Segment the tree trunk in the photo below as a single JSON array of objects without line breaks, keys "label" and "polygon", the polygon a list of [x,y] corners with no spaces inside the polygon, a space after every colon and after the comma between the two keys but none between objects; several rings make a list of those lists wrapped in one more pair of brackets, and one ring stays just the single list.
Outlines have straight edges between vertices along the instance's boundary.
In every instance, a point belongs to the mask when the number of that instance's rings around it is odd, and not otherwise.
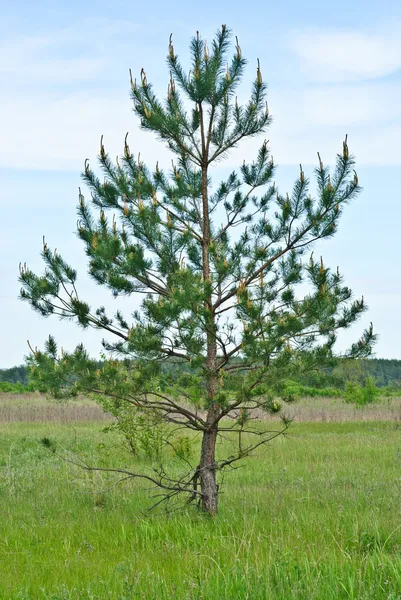
[{"label": "tree trunk", "polygon": [[211,425],[210,429],[204,432],[202,441],[199,471],[200,486],[202,497],[201,504],[203,510],[207,512],[213,517],[218,511],[218,486],[216,477],[215,451],[217,435],[217,424],[212,425],[218,415],[219,409],[218,405],[214,404],[209,409],[207,418],[207,422]]},{"label": "tree trunk", "polygon": [[[205,300],[206,318],[205,317],[207,342],[206,373],[206,384],[208,413],[206,421],[207,427],[203,435],[199,468],[199,478],[202,497],[201,501],[202,509],[214,516],[218,509],[218,487],[216,479],[215,451],[218,429],[218,419],[221,407],[215,401],[218,387],[217,368],[217,355],[216,324],[211,293]],[[208,134],[205,130],[203,110],[201,102],[199,106],[200,114],[200,123],[202,142],[202,261],[203,281],[210,284],[211,279],[209,255],[211,236],[208,197],[208,160],[211,126],[211,121]]]}]

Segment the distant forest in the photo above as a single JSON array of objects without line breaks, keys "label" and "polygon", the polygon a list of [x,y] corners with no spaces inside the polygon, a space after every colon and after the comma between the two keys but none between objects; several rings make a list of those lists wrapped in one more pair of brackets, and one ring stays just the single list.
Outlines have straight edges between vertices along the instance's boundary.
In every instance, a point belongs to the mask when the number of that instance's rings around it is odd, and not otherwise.
[{"label": "distant forest", "polygon": [[25,365],[21,365],[19,366],[15,366],[8,369],[0,369],[0,382],[15,383],[21,383],[25,385],[29,382],[29,371]]},{"label": "distant forest", "polygon": [[[345,360],[339,360],[335,367],[321,371],[313,372],[301,378],[298,383],[308,386],[313,386],[319,388],[330,386],[338,388],[343,388],[348,380],[364,384],[367,377],[373,377],[378,387],[389,386],[397,388],[401,388],[401,360],[391,359],[375,359]],[[21,365],[6,369],[0,369],[0,382],[29,384],[29,371],[25,365]],[[168,365],[165,366],[169,369]]]}]

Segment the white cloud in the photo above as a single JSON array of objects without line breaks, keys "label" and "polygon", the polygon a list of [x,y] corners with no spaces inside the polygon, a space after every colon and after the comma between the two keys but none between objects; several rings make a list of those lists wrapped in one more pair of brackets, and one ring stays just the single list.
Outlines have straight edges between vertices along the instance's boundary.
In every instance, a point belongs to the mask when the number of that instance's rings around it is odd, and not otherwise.
[{"label": "white cloud", "polygon": [[326,86],[310,89],[306,89],[303,95],[303,107],[306,120],[309,124],[337,126],[356,126],[368,124],[380,124],[388,122],[392,119],[401,118],[401,81],[392,83],[373,83],[357,85],[349,85]]},{"label": "white cloud", "polygon": [[[171,154],[152,134],[140,130],[127,93],[114,94],[86,92],[57,98],[39,96],[28,101],[13,98],[3,99],[0,115],[0,129],[6,142],[0,146],[0,166],[24,169],[81,170],[86,156],[93,160],[98,151],[100,135],[104,135],[106,148],[112,156],[122,153],[125,134],[128,130],[131,150],[136,154],[140,152],[143,159],[151,165],[159,160],[160,164],[169,166]],[[290,102],[285,110],[278,102],[274,124],[267,133],[275,160],[280,164],[315,164],[318,150],[326,162],[332,162],[337,152],[341,151],[343,138],[348,132],[351,151],[356,154],[359,164],[401,164],[401,156],[398,150],[401,137],[401,123],[384,123],[379,120],[381,114],[397,114],[395,105],[390,106],[390,112],[386,113],[380,103],[380,95],[370,104],[366,102],[359,107],[359,101],[363,99],[363,94],[358,92],[349,94],[343,105],[330,92],[317,90],[306,94],[302,101]],[[244,142],[232,152],[222,166],[237,167],[246,158],[252,158],[261,144],[261,140],[254,139]],[[275,105],[272,101],[272,111],[275,112]]]},{"label": "white cloud", "polygon": [[114,156],[122,153],[126,131],[131,131],[129,138],[130,147],[135,154],[140,150],[144,159],[152,161],[155,156],[161,161],[167,162],[169,154],[151,134],[143,132],[139,129],[137,120],[131,110],[131,104],[127,94],[120,97],[96,94],[73,94],[59,99],[40,97],[31,99],[29,103],[22,100],[3,100],[3,106],[0,116],[0,129],[7,143],[0,147],[0,165],[4,167],[13,167],[29,169],[52,169],[68,170],[82,169],[85,157],[94,158],[98,153],[100,137],[103,133],[106,149]]},{"label": "white cloud", "polygon": [[[137,119],[132,112],[127,83],[107,80],[118,69],[125,72],[132,58],[134,72],[138,71],[144,54],[122,51],[129,32],[134,33],[138,26],[100,22],[91,26],[39,34],[27,37],[4,40],[0,43],[0,80],[8,77],[1,101],[0,128],[4,142],[0,147],[0,166],[29,169],[65,169],[80,170],[86,157],[93,158],[97,153],[100,135],[104,133],[106,145],[112,156],[121,153],[126,131],[130,131],[130,146],[135,154],[140,152],[144,160],[169,164],[171,154],[150,134],[139,130]],[[275,123],[267,133],[275,160],[282,164],[315,164],[317,150],[328,163],[333,161],[347,132],[352,150],[357,156],[359,164],[401,164],[401,155],[398,151],[401,128],[401,83],[354,83],[308,87],[304,84],[285,89],[272,88],[268,96]],[[306,66],[343,76],[357,78],[401,65],[401,52],[395,57],[393,47],[401,47],[401,41],[395,40],[395,27],[392,35],[377,33],[372,36],[358,32],[303,34],[296,39],[296,49]],[[231,153],[225,166],[239,166],[245,156],[251,158],[260,146],[260,140],[250,140]],[[160,65],[149,48],[140,48],[153,65]],[[127,64],[120,60],[121,55],[128,55]],[[131,49],[140,45],[135,39]]]},{"label": "white cloud", "polygon": [[309,78],[325,81],[344,81],[379,77],[391,74],[401,68],[401,22],[390,27],[364,32],[356,29],[342,31],[328,30],[323,32],[315,29],[307,30],[300,34],[295,33],[292,37],[293,41],[291,44],[299,57],[305,72]]},{"label": "white cloud", "polygon": [[[27,36],[11,36],[0,41],[0,85],[4,84],[1,102],[0,127],[3,143],[0,147],[0,166],[23,169],[45,169],[78,170],[82,168],[85,157],[95,157],[98,151],[100,136],[104,135],[107,150],[113,155],[122,154],[126,132],[130,131],[130,143],[135,154],[141,151],[143,158],[152,161],[156,155],[160,162],[169,162],[170,154],[150,135],[140,131],[137,118],[133,115],[129,92],[128,66],[132,65],[134,73],[139,71],[143,54],[133,51],[139,24],[92,19],[90,23],[81,23],[79,27],[68,27],[61,30],[40,32]],[[143,52],[148,52],[143,41],[137,41]]]},{"label": "white cloud", "polygon": [[283,140],[278,140],[278,146],[280,158],[280,162],[292,164],[300,162],[307,164],[317,164],[317,151],[319,151],[325,163],[333,163],[337,153],[342,151],[342,142],[344,134],[348,132],[348,140],[351,153],[355,155],[357,160],[357,166],[368,165],[401,165],[401,158],[398,150],[401,133],[401,124],[396,126],[378,127],[353,131],[349,128],[337,127],[336,130],[330,129],[328,133],[326,128],[315,128],[306,134]]},{"label": "white cloud", "polygon": [[321,139],[331,129],[329,136],[335,139],[337,135],[335,128],[340,129],[344,134],[348,131],[352,131],[352,137],[366,125],[372,131],[379,127],[384,128],[401,120],[401,82],[379,83],[372,82],[355,85],[347,84],[335,85],[293,86],[289,88],[272,91],[269,95],[269,101],[273,118],[272,130],[280,135],[295,137],[306,134],[313,137],[316,133]]},{"label": "white cloud", "polygon": [[49,32],[41,32],[25,36],[16,36],[4,37],[0,43],[0,76],[6,76],[8,83],[17,83],[30,83],[35,85],[39,82],[47,82],[51,87],[56,82],[62,82],[66,85],[70,85],[77,81],[90,80],[99,76],[100,72],[111,66],[113,53],[124,45],[126,36],[134,34],[139,29],[137,25],[123,21],[109,22],[94,19],[89,23],[82,23],[80,27],[67,27],[60,30]]},{"label": "white cloud", "polygon": [[[357,156],[357,165],[401,165],[401,155],[398,150],[401,131],[401,81],[384,83],[368,82],[355,84],[300,86],[277,90],[273,89],[269,94],[269,102],[273,118],[273,123],[266,136],[270,141],[271,150],[278,164],[316,164],[318,150],[326,163],[333,163],[337,153],[342,151],[342,141],[347,133],[351,152]],[[228,161],[230,168],[240,164],[244,157],[253,158],[260,144],[256,139],[243,144],[229,155]]]}]

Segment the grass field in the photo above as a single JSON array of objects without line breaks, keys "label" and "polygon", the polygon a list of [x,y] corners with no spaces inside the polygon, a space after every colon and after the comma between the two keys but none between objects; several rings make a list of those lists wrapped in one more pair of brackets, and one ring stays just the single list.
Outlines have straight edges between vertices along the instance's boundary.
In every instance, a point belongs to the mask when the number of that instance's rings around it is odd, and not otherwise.
[{"label": "grass field", "polygon": [[[0,393],[0,423],[21,422],[55,422],[63,424],[86,421],[107,421],[111,418],[105,414],[101,407],[90,401],[82,398],[69,403],[61,403],[47,400],[45,396],[37,393],[25,394]],[[346,404],[342,398],[318,397],[304,398],[294,404],[286,405],[285,412],[290,416],[295,418],[297,422],[358,421],[378,421],[401,420],[401,397],[384,399],[365,406],[361,408],[351,404]],[[278,416],[272,416],[271,420],[278,420]]]},{"label": "grass field", "polygon": [[192,509],[168,516],[148,514],[149,492],[136,483],[126,483],[110,491],[103,491],[113,482],[108,475],[87,473],[60,460],[39,442],[45,436],[56,441],[62,453],[72,452],[97,465],[126,465],[134,462],[115,433],[104,433],[102,420],[86,422],[47,413],[48,423],[25,415],[25,422],[16,422],[14,409],[23,399],[4,399],[0,411],[0,599],[43,599],[244,599],[254,600],[335,599],[401,600],[401,413],[399,400],[374,407],[381,420],[372,420],[372,406],[355,413],[341,413],[345,405],[335,404],[344,422],[334,422],[333,404],[314,399],[315,413],[308,400],[293,408],[300,420],[313,411],[315,422],[294,422],[287,437],[278,438],[265,450],[225,477],[219,515],[213,520]]}]

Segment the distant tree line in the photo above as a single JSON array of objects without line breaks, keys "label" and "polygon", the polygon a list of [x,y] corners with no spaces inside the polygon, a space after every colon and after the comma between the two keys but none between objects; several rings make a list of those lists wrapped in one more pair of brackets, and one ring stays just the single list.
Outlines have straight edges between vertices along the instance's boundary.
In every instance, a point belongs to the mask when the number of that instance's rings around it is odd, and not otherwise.
[{"label": "distant tree line", "polygon": [[312,372],[305,376],[299,379],[299,383],[307,386],[312,386],[317,388],[330,386],[335,388],[344,389],[348,382],[365,384],[368,378],[373,378],[377,387],[389,387],[401,388],[401,360],[373,358],[375,359],[362,359],[352,360],[342,359],[338,360],[336,366],[325,370]]},{"label": "distant tree line", "polygon": [[[333,367],[320,371],[315,371],[298,378],[297,382],[301,385],[317,388],[325,388],[329,387],[341,389],[344,389],[348,382],[364,384],[369,377],[372,377],[378,387],[390,386],[397,388],[401,388],[401,360],[393,359],[387,359],[373,358],[375,359],[338,360],[337,365]],[[19,383],[25,385],[29,384],[29,370],[24,364],[7,369],[0,369],[0,383],[10,383],[14,384]],[[177,366],[166,361],[163,368],[167,371],[183,370],[183,365]]]},{"label": "distant tree line", "polygon": [[29,379],[29,372],[28,368],[24,365],[18,365],[20,366],[15,366],[8,369],[0,369],[0,382],[9,383],[14,383],[12,384],[20,383],[27,386]]}]

